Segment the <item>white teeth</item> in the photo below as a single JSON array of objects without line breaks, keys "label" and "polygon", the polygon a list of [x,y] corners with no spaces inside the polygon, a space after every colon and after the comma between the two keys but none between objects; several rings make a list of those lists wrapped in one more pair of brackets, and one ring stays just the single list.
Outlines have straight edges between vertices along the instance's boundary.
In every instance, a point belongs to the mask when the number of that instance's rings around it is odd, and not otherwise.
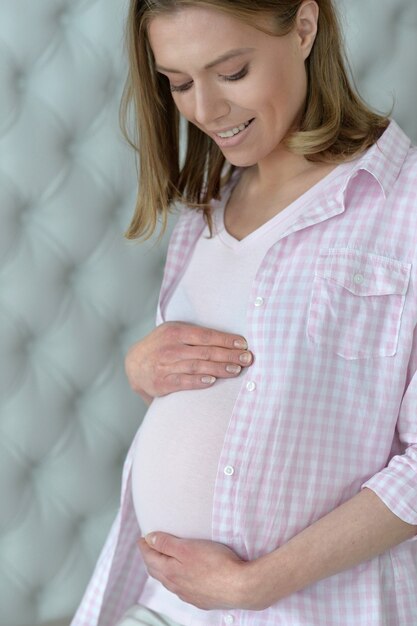
[{"label": "white teeth", "polygon": [[247,123],[243,123],[237,127],[234,128],[227,131],[217,133],[219,137],[224,138],[228,138],[232,137],[242,131],[248,126],[250,122],[245,122]]}]

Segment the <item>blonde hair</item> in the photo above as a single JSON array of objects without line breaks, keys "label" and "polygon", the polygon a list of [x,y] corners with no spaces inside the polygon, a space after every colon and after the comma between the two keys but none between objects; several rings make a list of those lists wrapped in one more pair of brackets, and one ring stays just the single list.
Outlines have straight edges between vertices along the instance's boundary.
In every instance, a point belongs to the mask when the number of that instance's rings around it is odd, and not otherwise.
[{"label": "blonde hair", "polygon": [[[161,234],[165,229],[168,215],[174,203],[180,202],[202,211],[211,230],[210,202],[219,197],[222,186],[233,170],[233,166],[228,167],[224,177],[225,158],[215,142],[193,124],[188,122],[184,162],[180,165],[180,116],[174,103],[167,78],[156,71],[147,33],[148,21],[157,15],[188,6],[206,6],[222,11],[253,25],[256,18],[270,16],[278,27],[274,35],[281,36],[291,32],[303,0],[186,0],[131,0],[126,25],[126,44],[129,62],[129,70],[120,106],[120,122],[124,136],[137,153],[139,164],[138,172],[139,182],[135,213],[126,234],[128,239],[151,236],[162,220]],[[318,32],[306,64],[308,83],[305,109],[298,129],[286,137],[286,144],[289,149],[311,161],[339,163],[355,157],[374,144],[390,122],[388,118],[371,111],[353,89],[347,73],[340,28],[332,0],[316,0],[319,7]],[[128,130],[129,113],[133,108],[135,131],[132,139]]]}]

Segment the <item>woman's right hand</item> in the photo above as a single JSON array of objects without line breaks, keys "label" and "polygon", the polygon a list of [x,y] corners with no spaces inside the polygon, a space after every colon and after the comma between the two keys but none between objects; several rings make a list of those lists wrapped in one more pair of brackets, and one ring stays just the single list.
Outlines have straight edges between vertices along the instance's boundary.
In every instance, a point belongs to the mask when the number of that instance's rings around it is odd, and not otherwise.
[{"label": "woman's right hand", "polygon": [[149,335],[129,348],[125,361],[125,367],[130,386],[149,404],[154,397],[166,395],[176,391],[194,389],[203,389],[211,386],[217,378],[229,378],[236,377],[242,369],[252,363],[253,355],[247,348],[247,341],[241,336],[181,322],[166,322],[155,328]]}]

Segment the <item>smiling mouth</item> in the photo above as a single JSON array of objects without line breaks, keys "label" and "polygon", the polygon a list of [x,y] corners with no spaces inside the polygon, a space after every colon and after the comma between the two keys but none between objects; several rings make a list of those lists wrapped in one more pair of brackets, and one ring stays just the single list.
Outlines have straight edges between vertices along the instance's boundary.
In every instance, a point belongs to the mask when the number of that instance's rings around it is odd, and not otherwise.
[{"label": "smiling mouth", "polygon": [[216,135],[220,137],[221,138],[230,138],[238,134],[244,130],[253,122],[254,118],[252,118],[252,119],[248,121],[226,131],[216,133]]}]

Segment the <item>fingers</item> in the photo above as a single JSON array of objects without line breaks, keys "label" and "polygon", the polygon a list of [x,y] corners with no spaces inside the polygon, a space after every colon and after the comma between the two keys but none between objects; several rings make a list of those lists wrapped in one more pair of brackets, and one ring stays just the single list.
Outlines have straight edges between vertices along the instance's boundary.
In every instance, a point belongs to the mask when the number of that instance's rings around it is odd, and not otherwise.
[{"label": "fingers", "polygon": [[208,346],[185,346],[183,352],[185,358],[199,359],[205,361],[210,361],[220,363],[230,363],[245,366],[249,365],[252,361],[253,356],[251,352],[247,350],[226,349],[224,348]]},{"label": "fingers", "polygon": [[[223,373],[227,365],[235,365],[241,368],[252,364],[253,358],[253,354],[247,350],[237,350],[208,346],[199,346],[183,345],[166,349],[163,354],[163,361],[166,363],[181,362],[181,372],[186,373],[199,373],[203,371],[215,375]],[[207,367],[207,362],[216,366],[215,370],[208,372]]]},{"label": "fingers", "polygon": [[175,373],[185,373],[189,374],[200,373],[204,373],[224,377],[226,372],[236,375],[241,371],[229,366],[247,367],[253,363],[253,354],[248,350],[224,348],[216,346],[194,345],[177,343],[165,346],[160,349],[160,363],[161,367],[169,366],[175,368]]},{"label": "fingers", "polygon": [[172,560],[172,557],[162,553],[148,543],[144,537],[141,537],[138,542],[138,546],[142,554],[145,564],[147,572],[149,575],[163,582],[164,574],[169,567]]},{"label": "fingers", "polygon": [[[165,390],[164,393],[169,393],[175,390],[179,390],[202,389],[212,385],[218,379],[222,379],[233,378],[239,375],[245,365],[236,363],[218,363],[206,360],[195,359],[193,360],[184,360],[178,361],[175,365],[177,371],[172,372],[172,365],[160,368],[160,375],[165,369],[163,377]],[[252,355],[249,353],[250,362],[252,362]]]},{"label": "fingers", "polygon": [[162,396],[177,391],[194,390],[207,388],[211,386],[216,382],[217,378],[213,376],[205,374],[200,376],[196,375],[178,374],[170,374],[164,380],[163,385]]},{"label": "fingers", "polygon": [[[203,389],[211,386],[219,379],[235,378],[240,374],[243,368],[249,366],[253,361],[253,354],[248,351],[234,351],[215,348],[204,348],[193,346],[184,346],[177,352],[177,359],[175,363],[169,362],[158,367],[158,377],[161,382],[160,393],[164,395],[181,390]],[[221,359],[225,362],[217,362],[211,359]],[[191,354],[194,358],[186,359]]]},{"label": "fingers", "polygon": [[[192,347],[188,346],[182,348],[180,352],[181,356],[181,372],[190,374],[203,372],[215,375],[219,375],[223,374],[225,370],[231,372],[240,373],[235,369],[249,366],[253,360],[253,354],[249,351],[235,351],[216,348],[210,348]],[[212,368],[209,372],[208,367]]]},{"label": "fingers", "polygon": [[170,534],[162,532],[151,532],[144,537],[145,540],[148,546],[160,553],[180,560],[184,550],[184,539],[182,539]]},{"label": "fingers", "polygon": [[239,349],[247,350],[248,346],[246,339],[240,335],[230,333],[226,333],[218,330],[181,323],[174,323],[178,334],[177,339],[182,343],[194,346],[216,346],[229,349]]}]

